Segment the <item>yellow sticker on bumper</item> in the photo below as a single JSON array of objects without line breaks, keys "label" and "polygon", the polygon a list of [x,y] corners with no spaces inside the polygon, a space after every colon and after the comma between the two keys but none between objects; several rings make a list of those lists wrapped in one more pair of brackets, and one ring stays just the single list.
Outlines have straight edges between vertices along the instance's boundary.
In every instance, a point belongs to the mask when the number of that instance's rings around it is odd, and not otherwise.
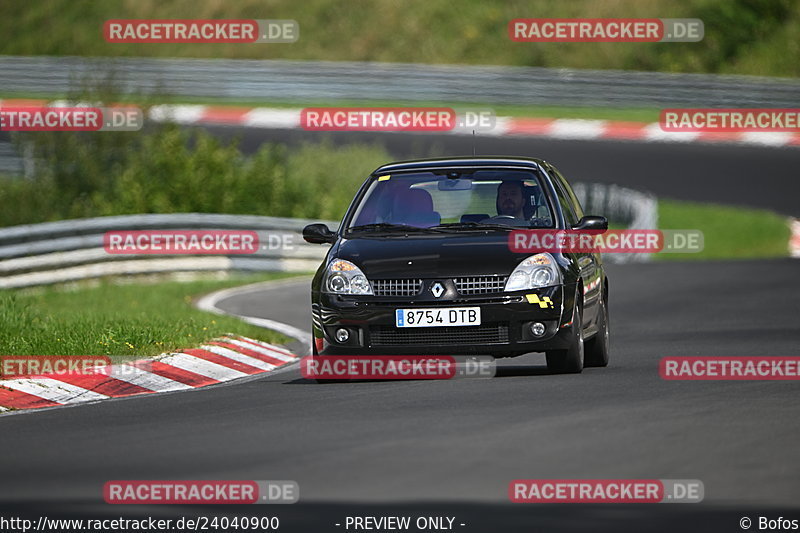
[{"label": "yellow sticker on bumper", "polygon": [[553,304],[552,300],[548,297],[544,297],[540,298],[537,294],[529,294],[525,296],[529,304],[538,304],[542,308],[552,308]]}]

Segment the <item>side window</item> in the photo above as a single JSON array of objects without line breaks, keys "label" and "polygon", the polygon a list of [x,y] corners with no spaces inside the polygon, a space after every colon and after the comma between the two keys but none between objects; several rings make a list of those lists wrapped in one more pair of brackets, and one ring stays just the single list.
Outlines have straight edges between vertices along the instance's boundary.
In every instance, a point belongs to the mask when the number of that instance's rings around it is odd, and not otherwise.
[{"label": "side window", "polygon": [[578,219],[582,218],[584,215],[583,209],[569,184],[563,176],[558,170],[553,167],[551,167],[552,172],[557,176],[557,179],[566,193],[570,201],[573,206],[573,210]]}]

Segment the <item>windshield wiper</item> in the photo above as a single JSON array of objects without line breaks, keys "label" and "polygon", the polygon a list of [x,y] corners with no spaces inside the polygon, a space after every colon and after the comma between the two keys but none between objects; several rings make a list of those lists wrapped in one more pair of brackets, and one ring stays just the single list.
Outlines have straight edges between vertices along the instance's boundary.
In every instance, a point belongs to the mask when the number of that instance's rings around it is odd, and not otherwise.
[{"label": "windshield wiper", "polygon": [[351,227],[347,229],[347,233],[358,232],[400,232],[404,233],[413,232],[427,232],[431,231],[436,232],[441,232],[442,230],[436,227],[431,228],[411,226],[410,225],[389,223],[372,223]]},{"label": "windshield wiper", "polygon": [[527,226],[512,226],[503,224],[471,222],[461,222],[440,224],[439,226],[435,226],[430,229],[443,229],[441,230],[452,229],[456,230],[463,229],[473,230],[496,229],[508,230],[523,229],[528,229]]}]

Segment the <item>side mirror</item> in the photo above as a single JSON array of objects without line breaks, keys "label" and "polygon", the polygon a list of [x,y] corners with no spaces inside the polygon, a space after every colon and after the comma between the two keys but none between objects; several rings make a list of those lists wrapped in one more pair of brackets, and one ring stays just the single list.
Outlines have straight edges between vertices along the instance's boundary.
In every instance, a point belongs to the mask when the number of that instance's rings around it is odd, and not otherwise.
[{"label": "side mirror", "polygon": [[600,216],[584,216],[579,220],[577,224],[571,228],[575,230],[597,230],[604,231],[608,230],[608,221],[606,217]]},{"label": "side mirror", "polygon": [[335,239],[335,234],[324,224],[319,223],[317,224],[310,224],[303,229],[302,234],[305,241],[314,244],[318,244],[333,243]]}]

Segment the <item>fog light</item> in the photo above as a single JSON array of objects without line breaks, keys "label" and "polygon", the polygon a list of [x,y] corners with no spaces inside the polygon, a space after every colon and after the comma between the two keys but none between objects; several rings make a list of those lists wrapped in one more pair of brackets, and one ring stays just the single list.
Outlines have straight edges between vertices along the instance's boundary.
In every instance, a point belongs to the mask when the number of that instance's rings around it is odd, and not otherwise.
[{"label": "fog light", "polygon": [[342,343],[343,343],[347,342],[350,336],[350,334],[348,330],[344,328],[341,328],[336,330],[335,335],[337,342]]},{"label": "fog light", "polygon": [[530,327],[531,332],[535,337],[539,337],[543,336],[546,330],[546,329],[545,325],[539,322],[534,322]]}]

